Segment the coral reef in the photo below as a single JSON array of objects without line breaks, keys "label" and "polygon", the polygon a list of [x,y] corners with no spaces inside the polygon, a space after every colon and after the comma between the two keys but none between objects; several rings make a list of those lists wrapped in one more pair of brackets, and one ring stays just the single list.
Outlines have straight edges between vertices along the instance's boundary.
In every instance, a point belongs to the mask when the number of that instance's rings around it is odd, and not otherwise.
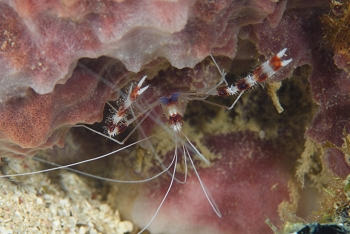
[{"label": "coral reef", "polygon": [[[222,219],[218,218],[210,207],[192,171],[185,185],[175,183],[160,212],[149,228],[152,233],[214,232],[229,233],[234,229],[239,233],[268,233],[270,227],[264,223],[267,218],[280,229],[284,221],[295,222],[291,214],[307,219],[318,200],[323,198],[318,190],[333,182],[328,179],[334,174],[345,180],[349,173],[347,145],[342,147],[344,134],[349,128],[350,119],[348,98],[349,88],[346,32],[342,40],[333,32],[339,28],[347,30],[348,2],[332,1],[332,8],[326,0],[302,2],[296,0],[284,1],[253,0],[249,1],[226,0],[212,1],[165,1],[160,0],[148,1],[13,1],[0,2],[0,81],[0,157],[23,157],[35,155],[39,150],[66,145],[62,150],[47,151],[48,160],[63,164],[103,154],[120,147],[81,129],[71,131],[79,140],[66,137],[69,129],[77,123],[90,124],[102,121],[106,101],[116,100],[131,83],[146,75],[149,88],[136,104],[138,110],[154,103],[162,96],[167,97],[175,92],[195,92],[213,87],[221,77],[209,56],[212,52],[222,69],[228,72],[227,79],[230,84],[248,73],[252,68],[282,49],[287,48],[287,56],[294,60],[266,84],[272,101],[265,90],[244,94],[233,110],[228,112],[201,102],[191,101],[186,108],[184,131],[203,154],[211,160],[211,166],[203,166],[199,159],[194,161],[199,173],[222,213]],[[91,173],[129,180],[148,178],[161,170],[155,154],[167,165],[175,152],[172,137],[162,130],[167,126],[161,109],[158,105],[130,140],[134,141],[156,133],[155,137],[139,145],[127,148],[116,157],[78,168]],[[104,190],[98,191],[113,209],[119,208],[124,216],[142,228],[157,208],[169,184],[169,179],[166,175],[144,185],[115,185],[96,182],[95,186],[105,186]],[[207,99],[223,105],[231,105],[234,99]],[[339,211],[328,209],[323,213],[332,214]],[[312,222],[329,222],[316,217]],[[309,200],[312,188],[315,194],[313,201]],[[111,233],[111,230],[101,228],[101,232]],[[283,83],[276,95],[275,91],[279,85]],[[332,222],[345,223],[336,218]],[[77,201],[70,197],[71,204]],[[95,126],[100,131],[102,126]]]}]

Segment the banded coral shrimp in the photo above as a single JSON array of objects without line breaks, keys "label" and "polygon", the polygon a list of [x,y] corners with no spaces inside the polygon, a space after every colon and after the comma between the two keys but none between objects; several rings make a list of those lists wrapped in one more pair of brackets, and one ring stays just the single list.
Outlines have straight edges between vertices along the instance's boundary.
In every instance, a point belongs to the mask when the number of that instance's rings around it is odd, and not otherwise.
[{"label": "banded coral shrimp", "polygon": [[[182,153],[184,157],[185,171],[187,173],[186,157],[189,160],[201,185],[202,189],[214,211],[220,216],[220,213],[214,202],[207,191],[200,178],[195,168],[194,162],[190,156],[190,152],[202,156],[203,161],[206,161],[205,157],[202,155],[196,147],[181,130],[182,130],[183,118],[186,102],[193,100],[205,100],[205,98],[211,94],[211,92],[224,83],[227,84],[224,76],[224,72],[221,72],[221,79],[219,83],[214,86],[214,88],[204,89],[199,92],[188,93],[184,92],[180,93],[177,92],[173,93],[170,90],[170,95],[165,95],[149,105],[138,105],[137,108],[141,113],[146,113],[146,116],[153,117],[152,113],[147,114],[148,109],[151,109],[155,106],[161,106],[166,116],[166,120],[170,126],[170,130],[164,130],[169,134],[170,134],[175,146],[172,160],[169,167],[166,167],[163,171],[171,174],[171,181],[165,196],[164,197],[155,214],[150,221],[151,222],[161,207],[167,196],[175,179],[180,182],[182,182],[175,177],[176,168],[178,157],[178,144],[182,146]],[[152,118],[156,124],[161,125],[159,114]],[[131,122],[133,121],[133,117],[138,115],[137,113],[132,115]],[[147,228],[150,223],[147,223],[142,231]],[[186,180],[186,174],[183,181],[184,183]],[[170,169],[170,165],[174,165],[172,169]],[[131,87],[128,92],[131,93]],[[232,88],[230,87],[226,86],[226,88]],[[133,145],[131,144],[127,146]]]},{"label": "banded coral shrimp", "polygon": [[[191,157],[191,153],[194,153],[201,158],[202,162],[208,162],[206,159],[182,130],[183,124],[184,111],[188,101],[199,100],[206,102],[206,99],[213,90],[218,90],[218,96],[224,96],[220,90],[228,89],[233,91],[236,87],[237,92],[241,91],[241,95],[246,90],[252,87],[258,83],[262,83],[275,74],[280,68],[288,65],[293,59],[283,60],[282,59],[287,49],[284,49],[257,68],[253,74],[242,79],[234,85],[219,88],[223,83],[227,84],[224,72],[222,72],[216,64],[216,65],[220,72],[221,76],[221,80],[212,88],[201,90],[200,92],[188,93],[183,92],[183,93],[176,92],[168,96],[159,98],[159,101],[166,118],[165,118],[171,130],[168,134],[170,135],[174,135],[173,140],[175,144],[172,160],[177,162],[178,154],[178,145],[182,144],[182,154],[184,158],[185,172],[185,177],[184,182],[186,181],[187,173],[187,166],[186,161],[188,160],[194,171],[208,202],[211,206],[212,210],[214,210],[217,216],[221,216],[219,209],[215,203],[215,201],[207,190],[198,173],[195,165]],[[166,194],[157,209],[156,214],[157,214],[169,192],[173,182],[175,179],[175,169],[174,169],[171,181]],[[222,105],[209,102],[209,103],[223,107]],[[153,117],[153,121],[157,122],[157,118]],[[231,109],[236,102],[231,107],[227,107],[227,109]],[[158,125],[163,125],[158,120]],[[147,223],[146,226],[150,224],[151,223]],[[243,87],[238,84],[244,85]]]}]

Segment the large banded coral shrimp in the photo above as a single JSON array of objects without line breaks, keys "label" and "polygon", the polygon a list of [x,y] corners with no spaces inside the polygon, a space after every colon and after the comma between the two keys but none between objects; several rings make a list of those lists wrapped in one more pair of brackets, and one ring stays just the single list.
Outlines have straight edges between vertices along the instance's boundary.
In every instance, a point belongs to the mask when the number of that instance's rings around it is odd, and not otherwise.
[{"label": "large banded coral shrimp", "polygon": [[[212,56],[212,58],[219,71],[221,78],[219,82],[212,87],[194,92],[173,92],[172,94],[159,97],[153,102],[149,103],[143,103],[142,97],[150,86],[143,83],[147,83],[145,75],[136,85],[130,85],[126,92],[126,97],[121,99],[116,107],[111,106],[112,110],[112,114],[107,121],[107,134],[102,133],[84,125],[75,126],[87,129],[101,136],[117,143],[123,145],[132,133],[138,130],[142,132],[143,128],[142,124],[146,119],[150,119],[158,125],[162,126],[164,132],[168,134],[174,143],[172,159],[168,163],[162,162],[157,152],[151,148],[152,152],[159,162],[162,168],[160,172],[146,179],[137,181],[125,180],[117,180],[93,175],[70,168],[69,167],[86,162],[111,155],[129,148],[136,144],[148,142],[152,135],[147,135],[142,139],[127,145],[115,151],[95,158],[64,166],[54,163],[50,163],[54,168],[40,171],[21,174],[17,174],[16,176],[24,175],[65,168],[87,176],[106,181],[121,183],[135,183],[146,182],[158,177],[163,174],[168,174],[170,177],[170,182],[164,196],[156,210],[140,232],[140,233],[147,229],[154,220],[165,201],[175,181],[181,183],[186,183],[188,171],[188,164],[192,167],[203,192],[211,207],[218,217],[222,216],[218,208],[196,169],[196,165],[191,155],[197,155],[205,164],[210,164],[209,160],[202,154],[195,144],[193,144],[183,129],[186,106],[189,101],[198,100],[207,103],[222,107],[229,110],[233,108],[243,93],[256,85],[264,82],[274,75],[281,68],[289,64],[293,59],[281,60],[287,49],[284,49],[278,53],[260,66],[250,75],[229,86],[225,76],[225,72],[220,69]],[[231,95],[238,95],[232,105],[227,107],[205,100],[210,96],[216,96],[225,97]],[[176,175],[180,155],[183,157],[184,177],[181,181]],[[135,124],[133,129],[123,140],[117,140],[113,138],[126,130],[130,124]],[[154,113],[153,108],[161,107],[164,113],[164,117],[159,117],[159,112]]]}]

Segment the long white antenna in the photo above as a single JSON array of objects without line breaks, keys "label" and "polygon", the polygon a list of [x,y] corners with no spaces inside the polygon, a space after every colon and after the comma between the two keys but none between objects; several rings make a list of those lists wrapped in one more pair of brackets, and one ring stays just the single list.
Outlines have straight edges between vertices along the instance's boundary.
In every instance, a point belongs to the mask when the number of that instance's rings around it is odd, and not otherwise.
[{"label": "long white antenna", "polygon": [[192,165],[193,169],[194,170],[197,177],[199,181],[203,191],[209,203],[214,211],[217,215],[217,216],[221,218],[221,213],[217,205],[211,195],[202,181],[196,168],[191,157],[190,156],[189,152],[187,150],[189,157],[188,157]]},{"label": "long white antenna", "polygon": [[[174,154],[175,156],[174,168],[170,184],[169,185],[168,189],[166,193],[161,202],[156,211],[151,219],[143,229],[139,232],[137,233],[139,234],[146,230],[153,221],[159,212],[162,206],[170,191],[173,184],[176,171],[177,159],[177,152]],[[175,148],[175,151],[177,151],[177,148]]]},{"label": "long white antenna", "polygon": [[15,177],[29,175],[37,174],[45,172],[54,171],[54,170],[63,169],[73,166],[81,164],[88,162],[94,161],[114,154],[118,152],[128,148],[134,145],[153,137],[153,135],[148,137],[130,144],[126,146],[116,150],[100,156],[82,161],[78,162],[63,166],[59,166],[59,167],[41,170],[33,172],[29,172],[17,174],[7,175],[0,175],[0,178],[11,177]]},{"label": "long white antenna", "polygon": [[[159,173],[149,178],[141,180],[118,180],[95,175],[77,170],[72,168],[68,168],[73,164],[69,165],[68,166],[67,164],[65,169],[91,178],[98,179],[100,179],[108,182],[119,183],[125,183],[132,184],[148,182],[158,177],[168,171],[174,162],[174,157],[170,165],[162,171]],[[59,167],[63,167],[57,163],[49,162],[40,158],[36,158],[34,157],[33,159],[42,163],[43,163]]]},{"label": "long white antenna", "polygon": [[187,136],[182,131],[182,133],[185,137],[187,141],[198,155],[206,164],[210,165],[210,163],[199,151],[191,142]]}]

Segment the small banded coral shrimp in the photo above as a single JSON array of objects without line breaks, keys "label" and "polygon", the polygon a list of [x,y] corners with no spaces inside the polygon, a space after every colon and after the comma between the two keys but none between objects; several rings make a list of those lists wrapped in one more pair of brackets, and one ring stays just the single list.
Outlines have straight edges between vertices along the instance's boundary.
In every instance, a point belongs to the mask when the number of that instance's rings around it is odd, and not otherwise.
[{"label": "small banded coral shrimp", "polygon": [[[146,86],[142,88],[141,87],[147,77],[148,76],[144,76],[133,90],[132,85],[131,85],[127,96],[125,100],[123,101],[121,106],[117,109],[115,109],[111,106],[114,110],[116,112],[107,120],[108,122],[107,131],[109,136],[112,137],[121,133],[122,132],[124,132],[130,123],[134,122],[135,119],[127,120],[127,112],[135,100],[150,86]],[[123,143],[127,140],[125,139],[124,138]]]},{"label": "small banded coral shrimp", "polygon": [[[128,119],[128,116],[130,116],[130,110],[132,107],[132,105],[140,95],[146,91],[149,86],[142,87],[143,84],[147,77],[148,76],[143,76],[137,85],[133,88],[132,84],[131,84],[128,92],[126,98],[121,98],[116,102],[121,104],[116,108],[108,102],[107,103],[112,109],[112,115],[109,116],[106,121],[107,125],[105,128],[108,135],[100,133],[100,132],[88,127],[84,125],[76,125],[73,127],[82,127],[107,138],[121,145],[123,145],[125,142],[137,128],[135,126],[134,131],[130,132],[128,136],[121,141],[114,139],[113,137],[122,133],[126,130],[128,126],[134,122],[139,116],[133,115],[131,119]],[[145,113],[141,113],[142,116]]]},{"label": "small banded coral shrimp", "polygon": [[293,59],[283,60],[282,61],[282,57],[286,54],[287,48],[285,48],[279,52],[261,65],[254,70],[253,73],[246,76],[230,86],[229,87],[228,83],[225,78],[226,73],[220,69],[213,56],[211,56],[221,75],[221,79],[214,89],[209,90],[206,94],[218,96],[222,97],[226,97],[234,95],[238,95],[238,96],[230,107],[223,107],[229,110],[231,110],[235,105],[244,92],[260,84],[262,84],[277,73],[281,68],[286,66],[293,61],[291,60]]}]

